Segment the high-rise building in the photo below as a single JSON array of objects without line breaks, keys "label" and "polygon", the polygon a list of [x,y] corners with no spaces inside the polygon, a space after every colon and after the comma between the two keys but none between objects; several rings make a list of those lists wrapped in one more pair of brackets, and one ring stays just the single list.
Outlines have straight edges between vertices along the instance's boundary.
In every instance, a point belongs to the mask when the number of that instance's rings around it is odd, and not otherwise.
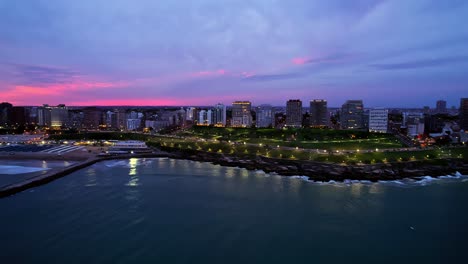
[{"label": "high-rise building", "polygon": [[460,116],[460,128],[464,130],[464,131],[468,131],[468,98],[461,98],[460,103],[459,118]]},{"label": "high-rise building", "polygon": [[82,127],[83,117],[83,113],[81,110],[73,109],[75,110],[71,109],[68,112],[68,118],[69,122],[68,123],[68,127],[71,127],[77,129]]},{"label": "high-rise building", "polygon": [[199,114],[198,121],[198,125],[209,125],[208,122],[208,118],[207,114],[208,116],[207,110],[201,110],[197,113]]},{"label": "high-rise building", "polygon": [[115,122],[115,113],[112,111],[109,110],[105,112],[105,122],[104,122],[107,127],[110,128],[112,127],[113,122]]},{"label": "high-rise building", "polygon": [[250,127],[252,124],[251,103],[252,102],[246,101],[236,101],[232,103],[232,115],[231,126],[234,127]]},{"label": "high-rise building", "polygon": [[115,129],[121,130],[121,131],[126,129],[127,125],[127,115],[125,110],[123,109],[114,109],[111,121],[111,127]]},{"label": "high-rise building", "polygon": [[265,105],[261,105],[256,108],[256,126],[262,128],[269,127],[273,125],[273,114],[272,107],[271,105],[263,104]]},{"label": "high-rise building", "polygon": [[63,104],[61,104],[55,107],[50,107],[51,112],[50,110],[51,120],[50,118],[51,127],[55,127],[57,128],[66,125],[68,121],[68,108]]},{"label": "high-rise building", "polygon": [[403,126],[407,128],[407,135],[413,137],[424,133],[425,125],[424,115],[422,113],[414,112],[404,112],[403,115]]},{"label": "high-rise building", "polygon": [[143,113],[136,111],[129,111],[131,112],[127,113],[126,124],[126,130],[127,130],[131,131],[140,130],[144,122],[142,122],[143,114]]},{"label": "high-rise building", "polygon": [[192,121],[192,122],[196,119],[195,116],[196,112],[196,108],[194,107],[188,107],[186,111],[186,120],[188,121]]},{"label": "high-rise building", "polygon": [[0,127],[3,126],[8,126],[10,122],[11,114],[12,104],[5,102],[4,102],[0,104]]},{"label": "high-rise building", "polygon": [[26,120],[26,107],[14,106],[11,108],[11,114],[10,118],[11,124],[18,125],[23,125],[27,123]]},{"label": "high-rise building", "polygon": [[30,124],[37,124],[38,120],[38,107],[29,107],[31,108],[26,108],[26,122]]},{"label": "high-rise building", "polygon": [[327,101],[322,99],[315,99],[310,101],[309,118],[309,125],[313,127],[321,127],[328,126],[328,119]]},{"label": "high-rise building", "polygon": [[226,126],[226,106],[220,103],[218,103],[214,108],[212,111],[213,121],[212,119],[212,123],[213,125],[222,127]]},{"label": "high-rise building", "polygon": [[388,129],[388,109],[378,108],[374,108],[369,111],[369,132],[387,133]]},{"label": "high-rise building", "polygon": [[83,109],[83,118],[82,125],[84,128],[91,129],[98,129],[100,124],[101,124],[102,111],[95,107],[88,107]]},{"label": "high-rise building", "polygon": [[286,108],[286,126],[291,127],[295,127],[297,128],[302,127],[302,101],[298,99],[292,99],[287,101]]},{"label": "high-rise building", "polygon": [[213,113],[212,109],[208,109],[206,113],[207,113],[206,116],[206,122],[208,125],[212,125],[213,123]]},{"label": "high-rise building", "polygon": [[46,104],[45,103],[42,107],[38,107],[37,112],[38,125],[41,126],[51,126],[51,108]]},{"label": "high-rise building", "polygon": [[132,131],[139,130],[141,127],[142,123],[141,119],[135,118],[128,118],[127,121],[127,126],[126,124],[127,130]]},{"label": "high-rise building", "polygon": [[446,105],[447,105],[446,101],[442,100],[438,100],[436,103],[436,107],[435,112],[438,113],[445,113],[447,112],[447,108]]},{"label": "high-rise building", "polygon": [[48,104],[44,104],[43,106],[38,108],[37,111],[38,125],[42,126],[46,126],[50,127],[59,128],[68,124],[69,118],[68,108],[63,104],[56,106],[49,106]]},{"label": "high-rise building", "polygon": [[348,100],[342,105],[340,118],[341,126],[344,129],[359,129],[363,127],[364,126],[363,117],[363,113],[364,109],[362,100]]}]

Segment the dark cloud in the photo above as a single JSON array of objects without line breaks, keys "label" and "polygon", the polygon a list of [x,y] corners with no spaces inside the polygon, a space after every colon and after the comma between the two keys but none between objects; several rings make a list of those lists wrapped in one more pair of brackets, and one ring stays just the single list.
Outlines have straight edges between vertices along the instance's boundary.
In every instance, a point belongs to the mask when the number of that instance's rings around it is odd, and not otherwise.
[{"label": "dark cloud", "polygon": [[431,67],[435,67],[453,64],[457,63],[468,62],[468,56],[457,56],[455,57],[451,57],[432,59],[420,60],[403,62],[399,63],[376,64],[371,64],[370,66],[380,70],[394,70],[409,69],[424,68]]},{"label": "dark cloud", "polygon": [[10,64],[11,69],[12,67],[12,72],[16,79],[24,84],[42,84],[61,83],[65,83],[69,82],[74,79],[80,75],[78,72],[71,70],[63,68],[36,65],[20,64]]}]

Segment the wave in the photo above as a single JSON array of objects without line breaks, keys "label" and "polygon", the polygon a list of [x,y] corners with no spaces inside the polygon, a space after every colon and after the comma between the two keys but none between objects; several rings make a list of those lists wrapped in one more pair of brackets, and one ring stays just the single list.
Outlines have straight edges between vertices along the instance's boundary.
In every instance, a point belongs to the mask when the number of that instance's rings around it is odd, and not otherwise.
[{"label": "wave", "polygon": [[[429,176],[425,176],[414,179],[408,178],[396,180],[389,181],[381,180],[374,182],[367,180],[354,180],[346,179],[341,182],[333,180],[325,181],[316,181],[310,180],[308,176],[303,176],[297,175],[291,176],[288,178],[294,179],[298,179],[315,184],[320,185],[326,185],[339,187],[343,187],[355,185],[370,185],[379,184],[405,188],[411,187],[424,186],[433,184],[437,183],[460,182],[468,182],[468,175],[463,175],[457,172],[453,175],[447,175],[436,177]],[[268,172],[265,176],[266,177],[272,176]]]},{"label": "wave", "polygon": [[309,177],[307,176],[302,176],[297,175],[293,176],[290,176],[290,178],[294,179],[298,179],[306,181],[309,181]]},{"label": "wave", "polygon": [[122,166],[126,166],[128,165],[128,161],[122,160],[118,161],[106,161],[104,164],[105,166],[110,167]]}]

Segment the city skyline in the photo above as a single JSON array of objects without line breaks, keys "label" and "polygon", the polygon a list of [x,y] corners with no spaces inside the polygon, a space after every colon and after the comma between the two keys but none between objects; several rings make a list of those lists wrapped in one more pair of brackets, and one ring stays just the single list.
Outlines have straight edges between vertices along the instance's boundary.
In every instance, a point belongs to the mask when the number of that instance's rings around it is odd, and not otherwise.
[{"label": "city skyline", "polygon": [[144,1],[135,2],[120,0],[110,1],[30,1],[18,3],[13,1],[0,2],[0,100],[19,105],[65,104],[71,106],[87,106],[91,105],[182,106],[212,105],[219,102],[228,105],[237,100],[249,100],[255,105],[267,104],[284,105],[288,99],[296,98],[306,102],[316,98],[327,99],[329,107],[340,107],[347,99],[363,99],[365,107],[434,107],[437,100],[447,101],[447,108],[459,105],[460,97],[466,97],[468,58],[468,29],[462,26],[464,17],[468,12],[468,3],[461,1],[378,1],[366,0],[349,3],[341,1],[289,1],[285,2],[257,1],[246,3],[235,1],[199,1],[189,4],[183,3]]}]

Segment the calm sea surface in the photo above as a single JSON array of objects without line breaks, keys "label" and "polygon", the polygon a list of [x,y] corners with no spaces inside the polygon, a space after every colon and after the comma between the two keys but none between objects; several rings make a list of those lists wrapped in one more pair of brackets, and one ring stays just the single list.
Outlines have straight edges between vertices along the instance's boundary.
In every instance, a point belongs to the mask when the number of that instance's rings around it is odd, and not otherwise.
[{"label": "calm sea surface", "polygon": [[132,159],[121,161],[108,161],[99,163],[46,185],[0,200],[0,263],[354,263],[467,263],[468,255],[468,178],[434,180],[429,178],[416,182],[325,184],[312,183],[298,178],[290,178],[190,161],[165,159]]}]

